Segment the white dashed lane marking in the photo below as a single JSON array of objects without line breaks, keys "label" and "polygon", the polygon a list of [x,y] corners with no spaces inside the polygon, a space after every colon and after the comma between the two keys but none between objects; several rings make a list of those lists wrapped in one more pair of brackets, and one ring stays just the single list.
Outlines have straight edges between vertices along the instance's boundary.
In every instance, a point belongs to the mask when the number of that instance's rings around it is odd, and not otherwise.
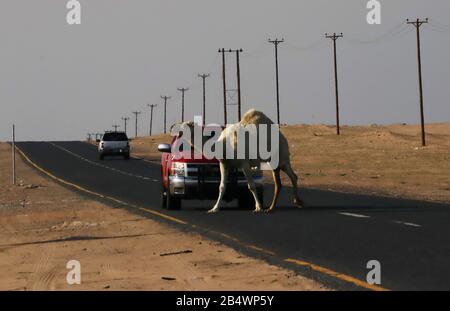
[{"label": "white dashed lane marking", "polygon": [[50,142],[48,143],[52,145],[52,146],[72,155],[73,156],[78,158],[81,160],[93,165],[107,169],[124,175],[141,179],[146,180],[150,180],[154,182],[158,182],[158,180],[156,179],[151,179],[151,178],[140,175],[133,174],[125,171],[120,170],[92,161],[77,154],[65,148]]},{"label": "white dashed lane marking", "polygon": [[394,223],[401,224],[407,226],[414,227],[419,228],[417,227],[422,227],[421,225],[409,222],[398,221],[394,221]]},{"label": "white dashed lane marking", "polygon": [[[351,217],[364,219],[371,218],[370,216],[366,215],[353,213],[345,212],[339,212],[338,214]],[[419,228],[423,226],[422,225],[414,223],[401,221],[399,220],[394,220],[393,223],[411,227]]]},{"label": "white dashed lane marking", "polygon": [[346,216],[348,216],[358,218],[370,218],[370,216],[359,214],[354,213],[340,212],[339,214]]}]

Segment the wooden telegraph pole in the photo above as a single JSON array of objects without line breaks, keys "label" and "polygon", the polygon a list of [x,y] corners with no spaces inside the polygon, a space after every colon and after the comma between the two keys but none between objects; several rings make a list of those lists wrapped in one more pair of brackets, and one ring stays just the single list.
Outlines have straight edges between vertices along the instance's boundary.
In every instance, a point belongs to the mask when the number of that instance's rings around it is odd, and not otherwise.
[{"label": "wooden telegraph pole", "polygon": [[421,54],[420,37],[420,28],[423,24],[428,23],[428,17],[424,20],[416,19],[415,21],[411,21],[407,18],[407,24],[409,24],[413,25],[416,29],[417,45],[418,67],[419,86],[420,100],[420,110],[421,128],[421,132],[422,146],[426,146],[426,140],[424,116],[424,104],[423,95],[422,72]]},{"label": "wooden telegraph pole", "polygon": [[334,61],[334,67],[335,87],[336,108],[336,121],[337,135],[340,135],[339,106],[339,99],[338,84],[337,63],[336,42],[338,38],[342,38],[343,34],[342,33],[338,35],[335,33],[332,35],[325,34],[325,37],[330,39],[333,41]]},{"label": "wooden telegraph pole", "polygon": [[204,127],[206,123],[206,92],[205,90],[206,84],[205,82],[206,78],[210,76],[209,74],[198,74],[198,77],[202,78],[203,86],[203,106],[202,123]]},{"label": "wooden telegraph pole", "polygon": [[141,113],[140,111],[135,111],[131,113],[135,114],[135,137],[139,136],[138,135],[138,115],[142,114]]},{"label": "wooden telegraph pole", "polygon": [[225,55],[225,49],[223,48],[221,49],[219,49],[219,53],[222,53],[222,71],[223,91],[223,99],[224,119],[224,126],[228,125],[227,124],[227,108],[226,91],[227,93],[226,86],[226,74]]},{"label": "wooden telegraph pole", "polygon": [[280,112],[279,93],[279,78],[278,59],[278,46],[279,44],[284,42],[284,39],[278,40],[279,39],[271,40],[269,38],[268,42],[271,43],[273,43],[275,48],[275,55],[276,75],[276,89],[277,109],[277,121],[279,125],[281,124],[280,121]]},{"label": "wooden telegraph pole", "polygon": [[177,90],[181,92],[182,94],[182,104],[181,102],[182,109],[182,113],[181,122],[184,122],[184,108],[185,96],[185,92],[189,90],[189,88],[178,88]]},{"label": "wooden telegraph pole", "polygon": [[166,108],[167,104],[167,100],[171,98],[168,96],[161,96],[161,97],[164,101],[164,134],[166,134],[166,112],[167,112]]},{"label": "wooden telegraph pole", "polygon": [[149,106],[151,111],[150,117],[149,132],[149,136],[152,136],[152,125],[153,115],[153,111],[154,107],[158,106],[155,104],[147,104],[148,108]]}]

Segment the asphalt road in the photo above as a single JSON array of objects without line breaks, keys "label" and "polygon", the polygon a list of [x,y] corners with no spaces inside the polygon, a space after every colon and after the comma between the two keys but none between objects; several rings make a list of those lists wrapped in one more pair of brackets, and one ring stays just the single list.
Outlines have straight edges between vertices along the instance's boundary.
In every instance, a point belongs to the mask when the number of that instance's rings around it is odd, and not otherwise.
[{"label": "asphalt road", "polygon": [[[365,289],[351,277],[365,282],[368,271],[366,265],[369,260],[378,260],[381,265],[381,287],[393,290],[450,290],[450,205],[380,197],[348,194],[315,190],[302,190],[301,194],[306,204],[306,208],[298,209],[290,203],[290,189],[284,188],[280,197],[279,205],[273,214],[255,214],[248,210],[240,210],[230,205],[217,214],[207,214],[206,210],[213,205],[213,201],[194,201],[186,203],[181,211],[170,211],[159,209],[159,198],[161,186],[159,165],[136,159],[126,161],[115,159],[98,161],[95,146],[80,142],[22,142],[17,145],[34,163],[55,176],[95,192],[112,197],[130,204],[129,210],[168,222],[185,230],[196,231],[221,241],[244,252],[275,264],[293,269],[304,275],[314,278],[338,289]],[[158,211],[182,221],[177,223],[158,216]],[[266,207],[273,188],[268,185],[266,191]],[[157,213],[147,213],[140,208],[152,210]]]}]

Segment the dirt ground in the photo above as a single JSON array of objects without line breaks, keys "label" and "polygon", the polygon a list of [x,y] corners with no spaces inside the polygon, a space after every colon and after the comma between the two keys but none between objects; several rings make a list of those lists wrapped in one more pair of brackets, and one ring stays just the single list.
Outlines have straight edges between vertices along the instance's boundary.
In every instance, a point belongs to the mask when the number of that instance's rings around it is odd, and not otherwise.
[{"label": "dirt ground", "polygon": [[[305,187],[357,193],[373,194],[443,202],[450,203],[450,124],[430,124],[426,126],[427,138],[427,147],[421,147],[420,126],[396,124],[387,126],[376,125],[366,126],[341,126],[341,135],[337,137],[335,127],[326,125],[303,125],[283,126],[282,131],[289,141],[291,153],[291,159],[294,169],[301,178],[301,186]],[[152,160],[159,161],[160,156],[157,150],[157,144],[161,142],[170,142],[170,137],[165,134],[155,136],[138,138],[132,142],[133,152],[136,156],[143,157]],[[282,174],[284,183],[288,182],[286,176]]]},{"label": "dirt ground", "polygon": [[[0,290],[326,290],[322,285],[294,273],[245,256],[228,247],[195,234],[184,233],[172,227],[133,214],[123,209],[111,207],[83,197],[42,176],[28,166],[18,156],[17,171],[19,186],[11,185],[11,150],[9,145],[0,142]],[[78,260],[81,265],[81,285],[68,285],[66,281],[68,260]],[[192,251],[176,255],[161,256],[161,254],[182,251]]]}]

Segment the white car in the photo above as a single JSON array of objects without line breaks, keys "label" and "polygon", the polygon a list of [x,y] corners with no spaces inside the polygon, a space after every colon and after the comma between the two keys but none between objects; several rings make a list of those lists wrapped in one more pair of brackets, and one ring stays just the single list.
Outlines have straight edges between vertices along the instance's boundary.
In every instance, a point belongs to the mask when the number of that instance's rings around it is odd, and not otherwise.
[{"label": "white car", "polygon": [[130,149],[129,140],[125,132],[105,132],[101,140],[99,140],[98,148],[99,160],[103,160],[105,156],[110,155],[120,155],[124,157],[127,161],[130,157]]}]

